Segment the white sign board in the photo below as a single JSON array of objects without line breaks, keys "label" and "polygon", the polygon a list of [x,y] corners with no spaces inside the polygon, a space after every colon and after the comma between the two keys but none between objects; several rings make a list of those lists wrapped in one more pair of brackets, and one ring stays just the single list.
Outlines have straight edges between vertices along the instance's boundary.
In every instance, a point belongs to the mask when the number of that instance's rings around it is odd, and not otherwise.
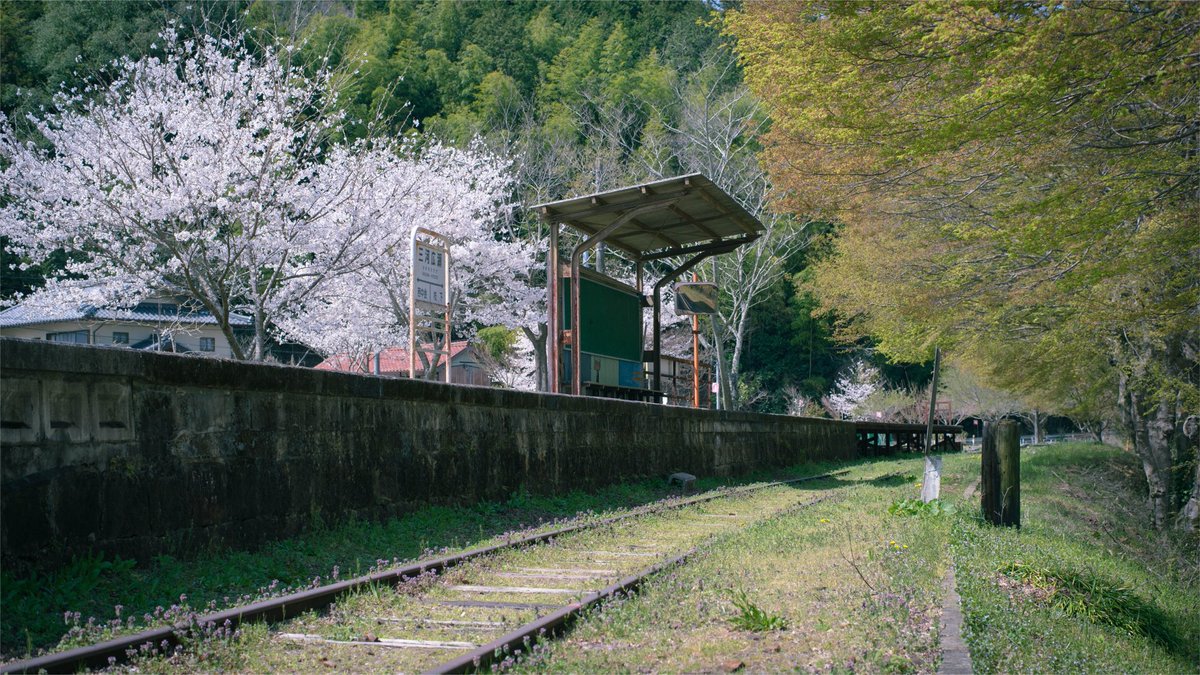
[{"label": "white sign board", "polygon": [[441,251],[418,242],[415,247],[414,266],[414,275],[415,281],[414,292],[416,301],[442,306],[447,305],[446,290],[444,286],[445,266],[445,257]]}]

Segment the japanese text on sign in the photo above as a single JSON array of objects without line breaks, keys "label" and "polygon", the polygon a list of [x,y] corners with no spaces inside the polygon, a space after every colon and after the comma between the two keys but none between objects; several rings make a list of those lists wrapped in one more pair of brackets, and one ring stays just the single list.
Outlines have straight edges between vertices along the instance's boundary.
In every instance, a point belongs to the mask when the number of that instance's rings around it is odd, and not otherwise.
[{"label": "japanese text on sign", "polygon": [[416,246],[414,263],[415,289],[415,300],[442,306],[446,305],[446,296],[444,284],[445,262],[443,253],[436,249],[418,243]]}]

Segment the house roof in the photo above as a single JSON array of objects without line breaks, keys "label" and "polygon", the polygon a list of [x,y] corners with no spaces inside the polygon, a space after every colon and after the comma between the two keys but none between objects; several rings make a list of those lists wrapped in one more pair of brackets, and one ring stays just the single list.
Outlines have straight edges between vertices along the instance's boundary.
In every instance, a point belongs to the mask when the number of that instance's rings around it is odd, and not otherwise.
[{"label": "house roof", "polygon": [[[78,321],[101,322],[122,322],[138,324],[174,324],[217,325],[216,319],[210,312],[183,307],[176,303],[147,301],[130,308],[102,308],[86,305],[76,307],[50,308],[32,307],[21,303],[0,312],[0,328],[10,328],[48,323]],[[248,327],[252,325],[251,317],[230,313],[230,324],[234,327]]]},{"label": "house roof", "polygon": [[566,224],[590,237],[623,219],[623,223],[604,239],[605,243],[643,261],[708,250],[725,252],[756,239],[764,232],[765,227],[736,201],[702,174],[692,174],[634,186],[532,206],[548,222]]},{"label": "house roof", "polygon": [[[339,353],[331,356],[314,368],[321,370],[366,373],[371,374],[375,372],[375,361],[374,354],[356,357],[343,353]],[[386,348],[379,352],[379,374],[401,374],[408,375],[410,362],[407,347],[398,346]],[[456,359],[471,346],[469,341],[451,341],[451,360]],[[418,359],[418,371],[421,372],[421,367]]]}]

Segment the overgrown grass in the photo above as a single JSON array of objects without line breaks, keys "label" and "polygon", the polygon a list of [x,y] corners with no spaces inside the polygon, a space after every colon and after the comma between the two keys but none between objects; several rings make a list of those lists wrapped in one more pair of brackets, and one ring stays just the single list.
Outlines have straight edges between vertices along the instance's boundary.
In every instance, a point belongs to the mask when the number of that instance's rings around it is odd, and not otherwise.
[{"label": "overgrown grass", "polygon": [[1022,450],[1022,529],[988,527],[971,511],[955,520],[953,549],[966,622],[966,637],[977,672],[1052,671],[1179,673],[1200,671],[1200,556],[1195,542],[1149,529],[1143,486],[1137,482],[1136,459],[1113,448],[1091,444],[1064,444]]},{"label": "overgrown grass", "polygon": [[[897,475],[873,480],[842,480],[845,497],[757,525],[711,547],[691,563],[645,586],[638,596],[605,607],[585,619],[565,641],[541,646],[518,668],[538,672],[661,671],[674,672],[713,671],[741,663],[749,671],[936,672],[940,658],[939,618],[945,597],[940,583],[953,559],[966,622],[965,636],[977,672],[1072,672],[1193,673],[1200,670],[1200,560],[1194,543],[1149,530],[1135,459],[1115,449],[1086,443],[1023,449],[1022,529],[989,527],[978,516],[979,492],[964,495],[979,476],[979,455],[945,456],[941,500],[931,507],[916,501],[919,459],[896,461]],[[766,633],[738,625],[747,610],[729,599],[732,588],[743,591],[761,615],[779,617],[787,626]]]},{"label": "overgrown grass", "polygon": [[[533,619],[536,613],[528,609],[467,609],[439,604],[439,600],[462,600],[463,594],[447,586],[462,584],[511,586],[511,580],[497,575],[520,568],[562,568],[582,564],[601,564],[611,571],[603,583],[597,579],[556,580],[551,584],[557,589],[571,588],[580,594],[636,571],[649,562],[643,558],[603,559],[606,551],[623,551],[627,545],[653,542],[659,553],[689,549],[715,532],[735,530],[747,519],[761,518],[792,506],[805,494],[786,487],[775,486],[678,510],[671,510],[602,526],[560,537],[545,545],[500,552],[429,577],[427,584],[415,579],[398,587],[369,588],[342,599],[326,613],[311,613],[272,626],[274,632],[319,635],[326,639],[374,641],[371,636],[464,641],[482,645],[500,633],[461,625],[453,628],[425,625],[424,619],[469,619],[504,622],[510,630]],[[329,669],[333,672],[423,672],[449,657],[443,651],[378,649],[368,646],[352,648],[296,643],[287,640],[269,639],[249,628],[233,642],[203,636],[183,652],[164,659],[151,652],[134,664],[139,672],[173,673],[218,670],[229,672],[306,672]],[[521,602],[530,600],[523,592],[486,591],[488,600]]]},{"label": "overgrown grass", "polygon": [[859,467],[851,474],[804,488],[823,500],[721,538],[682,567],[658,575],[635,596],[608,604],[586,617],[564,641],[535,647],[532,657],[517,665],[518,670],[536,672],[710,672],[742,666],[750,672],[835,671],[861,670],[899,672],[930,670],[937,659],[935,622],[941,603],[940,579],[946,560],[950,517],[900,518],[887,514],[890,503],[916,493],[920,459],[908,458]]},{"label": "overgrown grass", "polygon": [[888,508],[888,513],[899,516],[936,516],[946,513],[953,513],[957,510],[952,502],[938,498],[925,502],[918,498],[907,498],[893,502]]},{"label": "overgrown grass", "polygon": [[[562,496],[535,496],[522,491],[503,502],[486,502],[467,507],[430,507],[386,523],[356,522],[321,529],[296,538],[269,543],[256,551],[223,551],[184,560],[165,555],[146,561],[112,559],[99,555],[80,557],[59,570],[0,569],[0,659],[22,658],[47,649],[91,642],[107,635],[279,594],[289,590],[364,574],[373,569],[436,552],[469,548],[501,537],[513,531],[580,515],[597,515],[642,505],[675,494],[662,479],[647,479],[590,491],[576,491]],[[775,472],[761,472],[732,482],[761,480],[765,477],[805,475],[829,470],[833,464],[807,464]],[[695,485],[700,491],[729,482],[703,476]]]}]

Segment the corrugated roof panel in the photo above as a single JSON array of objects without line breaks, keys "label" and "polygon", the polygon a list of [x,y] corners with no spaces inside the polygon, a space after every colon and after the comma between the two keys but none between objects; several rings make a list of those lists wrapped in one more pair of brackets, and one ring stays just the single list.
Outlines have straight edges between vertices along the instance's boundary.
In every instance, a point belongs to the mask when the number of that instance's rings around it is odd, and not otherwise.
[{"label": "corrugated roof panel", "polygon": [[636,259],[666,256],[708,246],[727,246],[736,242],[744,243],[757,238],[766,228],[731,197],[700,173],[630,187],[537,205],[532,208],[549,221],[565,224],[589,236],[600,232],[636,210],[636,214],[606,238],[606,243],[630,254]]}]

